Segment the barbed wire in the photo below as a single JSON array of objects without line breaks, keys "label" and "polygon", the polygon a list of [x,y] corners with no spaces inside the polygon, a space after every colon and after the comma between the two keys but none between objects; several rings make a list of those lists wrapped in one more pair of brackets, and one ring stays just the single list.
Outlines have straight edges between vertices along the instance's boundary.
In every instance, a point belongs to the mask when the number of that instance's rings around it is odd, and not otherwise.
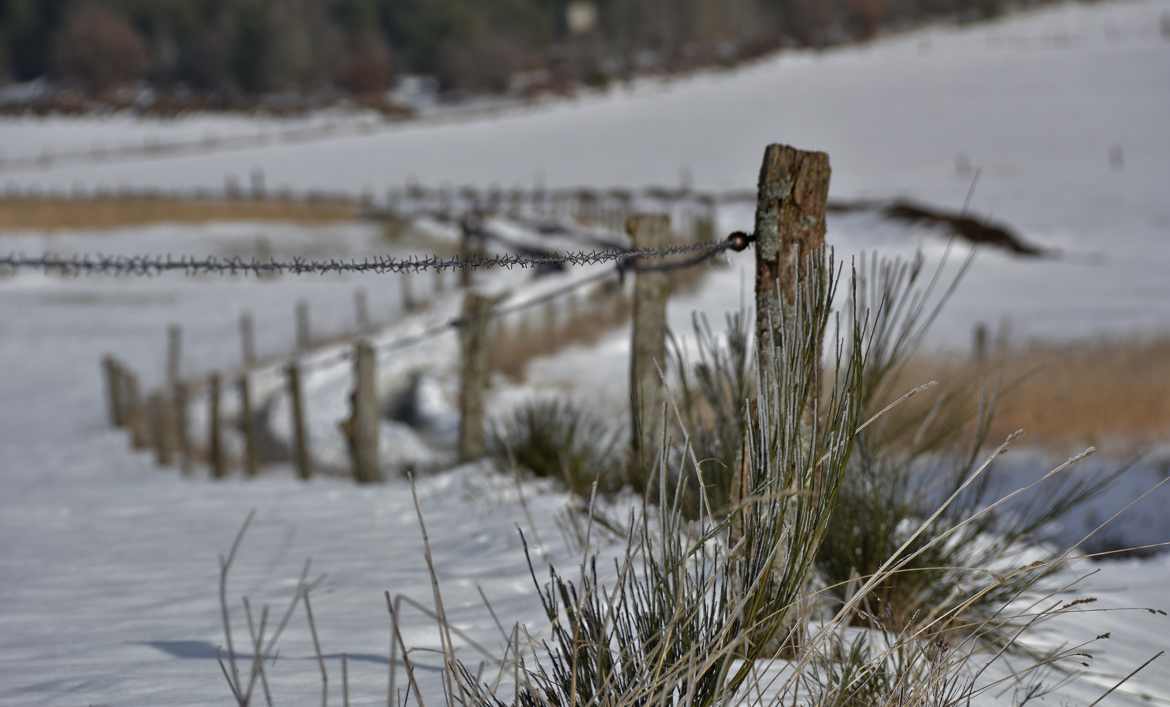
[{"label": "barbed wire", "polygon": [[359,274],[406,274],[433,271],[497,269],[526,269],[554,265],[587,266],[619,261],[635,261],[693,255],[703,260],[729,248],[725,241],[644,249],[599,248],[590,250],[538,253],[441,256],[435,255],[399,257],[379,256],[345,259],[316,259],[297,257],[285,259],[206,256],[86,254],[60,255],[48,253],[35,256],[12,254],[0,257],[0,270],[35,270],[65,276],[102,275],[124,277],[152,277],[174,272],[193,277],[212,275],[245,276]]},{"label": "barbed wire", "polygon": [[[564,297],[584,287],[612,277],[622,278],[626,272],[666,272],[694,267],[727,250],[742,252],[755,240],[753,236],[737,231],[721,241],[703,244],[694,244],[663,249],[647,249],[636,251],[623,251],[624,256],[613,270],[599,272],[550,291],[512,304],[494,306],[485,315],[490,320],[524,311]],[[419,332],[376,344],[373,349],[380,355],[409,348],[442,335],[456,331],[466,325],[466,321],[457,316]],[[328,368],[354,359],[352,350],[347,349],[304,366],[303,371],[308,372]],[[660,255],[665,251],[698,253],[684,260],[668,263],[640,264],[635,261],[645,253]]]}]

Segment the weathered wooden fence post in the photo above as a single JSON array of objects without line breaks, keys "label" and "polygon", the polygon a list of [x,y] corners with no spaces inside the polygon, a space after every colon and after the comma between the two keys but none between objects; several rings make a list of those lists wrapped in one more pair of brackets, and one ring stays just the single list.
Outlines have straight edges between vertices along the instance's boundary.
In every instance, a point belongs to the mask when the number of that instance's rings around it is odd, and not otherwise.
[{"label": "weathered wooden fence post", "polygon": [[171,324],[167,330],[167,383],[168,387],[172,387],[180,380],[181,374],[182,344],[182,331],[179,325]]},{"label": "weathered wooden fence post", "polygon": [[220,373],[214,373],[209,377],[208,384],[209,416],[208,425],[208,453],[212,476],[216,478],[225,478],[227,471],[223,443],[221,421],[221,403],[222,381]]},{"label": "weathered wooden fence post", "polygon": [[358,331],[363,333],[368,331],[373,327],[369,313],[368,298],[367,291],[363,288],[358,288],[355,292],[355,314]]},{"label": "weathered wooden fence post", "polygon": [[461,357],[460,423],[459,427],[458,450],[460,461],[467,462],[481,457],[486,452],[485,435],[485,404],[484,397],[489,375],[489,344],[487,335],[488,317],[495,303],[494,299],[470,291],[464,299],[459,332]]},{"label": "weathered wooden fence post", "polygon": [[806,273],[808,258],[824,246],[826,229],[826,210],[831,170],[827,153],[802,151],[789,146],[774,144],[767,147],[760,172],[755,227],[756,245],[756,340],[761,363],[770,359],[773,347],[780,341],[783,324],[783,306],[793,304],[797,279]]},{"label": "weathered wooden fence post", "polygon": [[351,417],[345,424],[347,439],[350,448],[354,479],[359,483],[373,483],[382,481],[378,452],[379,448],[379,409],[376,374],[376,352],[368,341],[360,341],[354,347],[354,388],[351,398]]},{"label": "weathered wooden fence post", "polygon": [[173,404],[166,393],[157,393],[148,400],[148,413],[150,417],[151,437],[157,465],[161,467],[166,467],[174,465],[175,445]]},{"label": "weathered wooden fence post", "polygon": [[124,398],[126,402],[126,424],[129,429],[132,449],[143,450],[148,447],[148,435],[147,418],[140,393],[140,386],[136,375],[123,369],[122,379],[124,387]]},{"label": "weathered wooden fence post", "polygon": [[253,367],[257,361],[255,344],[254,321],[251,312],[245,312],[241,314],[239,323],[241,342],[242,362],[245,369]]},{"label": "weathered wooden fence post", "polygon": [[464,264],[460,271],[460,287],[464,289],[472,287],[474,283],[474,268],[470,265],[482,255],[482,241],[474,225],[469,218],[465,218],[460,221],[461,243],[461,255]]},{"label": "weathered wooden fence post", "polygon": [[307,429],[299,364],[294,361],[286,369],[286,373],[290,406],[291,410],[292,434],[294,464],[299,478],[305,480],[312,478],[313,472],[307,434]]},{"label": "weathered wooden fence post", "polygon": [[[630,373],[631,429],[631,452],[629,462],[629,480],[638,490],[646,490],[651,479],[665,421],[663,407],[665,400],[664,382],[661,377],[666,365],[666,310],[669,291],[669,274],[664,272],[639,272],[635,275]],[[668,247],[671,236],[669,216],[661,215],[634,215],[627,220],[627,230],[634,249],[652,249]]]},{"label": "weathered wooden fence post", "polygon": [[255,412],[253,408],[249,375],[245,370],[239,378],[237,383],[240,402],[240,430],[244,440],[243,467],[246,475],[250,477],[256,476],[259,470],[255,418]]},{"label": "weathered wooden fence post", "polygon": [[173,397],[174,427],[180,467],[183,474],[189,474],[193,472],[193,456],[188,427],[188,407],[190,396],[188,383],[178,382],[173,389]]},{"label": "weathered wooden fence post", "polygon": [[982,322],[978,322],[975,326],[973,332],[973,360],[978,366],[986,363],[989,356],[989,334],[988,327]]},{"label": "weathered wooden fence post", "polygon": [[309,304],[302,300],[297,302],[296,307],[296,348],[298,352],[306,351],[311,348],[311,335],[309,313]]},{"label": "weathered wooden fence post", "polygon": [[122,378],[124,374],[120,366],[113,356],[108,354],[102,357],[102,368],[106,392],[108,417],[111,425],[116,428],[124,426],[126,419],[124,392],[124,385]]}]

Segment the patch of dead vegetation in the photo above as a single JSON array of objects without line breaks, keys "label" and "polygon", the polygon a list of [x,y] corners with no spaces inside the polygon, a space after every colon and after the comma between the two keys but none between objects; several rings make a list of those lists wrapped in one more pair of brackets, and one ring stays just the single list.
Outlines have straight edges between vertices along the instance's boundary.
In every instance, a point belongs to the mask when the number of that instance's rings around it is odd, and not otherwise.
[{"label": "patch of dead vegetation", "polygon": [[[1070,343],[1037,342],[1000,351],[982,363],[961,356],[921,355],[900,371],[897,389],[937,379],[953,403],[940,409],[943,415],[975,410],[981,393],[999,389],[1000,396],[989,439],[1001,439],[1021,428],[1028,443],[1060,453],[1069,453],[1091,445],[1106,451],[1127,454],[1170,442],[1170,335],[1129,339],[1107,339]],[[911,418],[914,406],[931,405],[929,400],[913,401],[902,413]]]},{"label": "patch of dead vegetation", "polygon": [[52,232],[80,230],[102,230],[165,223],[199,224],[219,221],[278,222],[317,225],[356,220],[362,216],[362,206],[356,201],[332,199],[311,200],[293,199],[234,199],[218,198],[196,199],[167,197],[127,196],[86,199],[49,197],[20,197],[0,199],[0,234],[25,231]]}]

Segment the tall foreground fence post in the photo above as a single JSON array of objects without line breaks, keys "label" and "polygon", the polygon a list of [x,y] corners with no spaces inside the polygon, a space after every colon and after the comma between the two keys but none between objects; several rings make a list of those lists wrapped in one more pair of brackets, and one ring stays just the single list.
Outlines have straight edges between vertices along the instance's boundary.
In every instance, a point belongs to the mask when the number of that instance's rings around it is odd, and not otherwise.
[{"label": "tall foreground fence post", "polygon": [[756,338],[761,364],[770,358],[772,348],[780,339],[785,304],[791,304],[795,296],[796,278],[804,276],[808,257],[825,245],[826,213],[830,176],[829,156],[825,153],[802,151],[789,146],[774,144],[767,147],[760,172],[755,222],[756,250]]},{"label": "tall foreground fence post", "polygon": [[465,462],[481,457],[486,452],[485,435],[485,403],[484,399],[489,373],[489,348],[487,339],[488,315],[495,302],[493,299],[470,291],[464,299],[459,332],[461,353],[460,423],[459,427],[458,450],[460,461]]},{"label": "tall foreground fence post", "polygon": [[[772,360],[776,345],[781,342],[785,311],[794,304],[798,279],[807,275],[808,258],[825,246],[826,212],[831,171],[827,153],[802,151],[789,146],[774,144],[766,148],[759,177],[755,223],[756,277],[756,328],[757,362],[762,367]],[[744,527],[745,502],[752,494],[750,447],[744,444],[737,460],[730,495],[730,507],[740,510],[732,516],[730,543],[736,543]],[[818,390],[819,381],[812,381],[813,391]]]},{"label": "tall foreground fence post", "polygon": [[[663,425],[664,386],[661,375],[665,368],[666,344],[666,308],[669,291],[669,274],[664,272],[638,272],[635,276],[630,374],[631,430],[631,452],[629,462],[629,479],[635,488],[644,491],[651,475]],[[626,226],[634,249],[657,249],[669,246],[671,237],[669,216],[661,215],[635,215],[628,218]]]},{"label": "tall foreground fence post", "polygon": [[312,477],[313,473],[308,443],[306,422],[301,381],[301,374],[298,363],[294,361],[286,369],[287,382],[291,413],[293,450],[294,463],[299,479],[306,480]]},{"label": "tall foreground fence post", "polygon": [[354,347],[354,388],[351,400],[351,417],[346,423],[347,440],[350,446],[355,481],[359,483],[372,483],[382,481],[378,455],[379,445],[379,410],[376,375],[376,352],[368,341],[360,341]]}]

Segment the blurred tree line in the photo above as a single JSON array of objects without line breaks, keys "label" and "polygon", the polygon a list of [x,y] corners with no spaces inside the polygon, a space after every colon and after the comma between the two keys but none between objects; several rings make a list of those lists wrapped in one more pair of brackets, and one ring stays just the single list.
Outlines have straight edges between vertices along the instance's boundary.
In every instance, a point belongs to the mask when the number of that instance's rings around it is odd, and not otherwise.
[{"label": "blurred tree line", "polygon": [[601,83],[638,73],[684,71],[695,66],[729,64],[788,46],[824,46],[869,37],[886,28],[898,28],[934,17],[970,19],[995,15],[1011,6],[1040,0],[0,0],[0,81],[25,81],[39,77],[95,95],[144,81],[156,90],[231,97],[270,95],[369,95],[383,91],[402,73],[436,76],[444,91],[494,92],[517,88],[517,77],[530,76],[533,85],[570,85],[575,82]]}]

